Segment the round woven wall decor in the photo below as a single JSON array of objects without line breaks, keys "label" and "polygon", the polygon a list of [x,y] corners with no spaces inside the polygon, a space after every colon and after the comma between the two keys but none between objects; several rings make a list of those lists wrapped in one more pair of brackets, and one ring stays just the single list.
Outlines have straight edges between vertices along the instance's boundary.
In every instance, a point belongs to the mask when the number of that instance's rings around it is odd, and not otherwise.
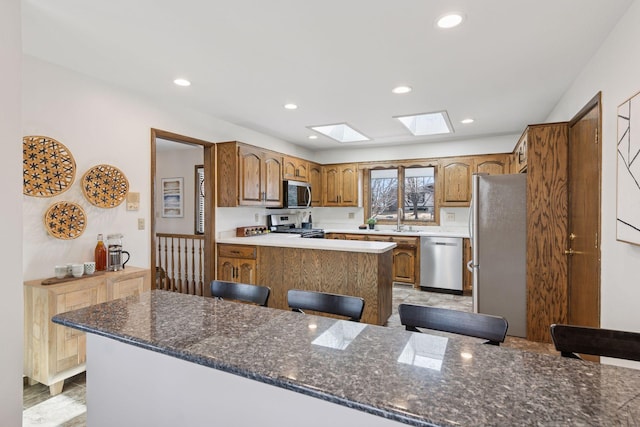
[{"label": "round woven wall decor", "polygon": [[73,156],[66,146],[52,138],[44,136],[24,136],[23,141],[23,194],[36,197],[51,197],[68,190],[75,178],[76,165]]},{"label": "round woven wall decor", "polygon": [[86,226],[86,215],[82,207],[75,203],[62,201],[54,204],[46,212],[44,218],[45,227],[50,235],[59,239],[68,240],[74,239],[83,234]]},{"label": "round woven wall decor", "polygon": [[103,164],[95,166],[87,171],[83,176],[81,182],[82,190],[86,199],[93,205],[104,208],[112,208],[121,204],[125,199],[128,192],[129,186],[128,180],[122,171],[115,167],[110,165]]}]

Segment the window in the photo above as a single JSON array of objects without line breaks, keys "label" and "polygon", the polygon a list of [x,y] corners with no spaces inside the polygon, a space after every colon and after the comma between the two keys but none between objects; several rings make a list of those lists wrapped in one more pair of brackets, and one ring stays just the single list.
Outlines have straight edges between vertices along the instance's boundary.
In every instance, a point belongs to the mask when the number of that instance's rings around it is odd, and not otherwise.
[{"label": "window", "polygon": [[369,183],[368,217],[374,217],[380,222],[396,222],[398,218],[399,208],[402,208],[401,222],[426,223],[435,222],[435,167],[404,167],[400,166],[396,168],[370,170]]},{"label": "window", "polygon": [[196,165],[195,170],[195,234],[204,234],[204,220],[205,216],[204,207],[205,200],[204,199],[204,165]]}]

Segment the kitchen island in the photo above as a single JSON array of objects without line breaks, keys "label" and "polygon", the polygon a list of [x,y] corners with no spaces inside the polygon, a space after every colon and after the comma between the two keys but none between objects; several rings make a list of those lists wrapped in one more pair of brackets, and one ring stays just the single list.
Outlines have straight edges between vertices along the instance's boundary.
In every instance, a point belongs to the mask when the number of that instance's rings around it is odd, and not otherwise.
[{"label": "kitchen island", "polygon": [[235,252],[255,260],[255,284],[268,286],[272,289],[268,302],[269,307],[287,309],[287,291],[291,288],[325,292],[362,297],[365,301],[362,322],[379,325],[384,325],[391,314],[392,306],[392,251],[397,243],[389,242],[343,241],[309,238],[301,238],[296,235],[270,233],[265,235],[250,237],[233,237],[218,239],[218,279],[251,282],[242,276],[242,266],[235,263],[233,258],[226,258]]},{"label": "kitchen island", "polygon": [[463,338],[417,333],[256,306],[157,290],[54,316],[53,322],[87,332],[88,343],[87,398],[87,422],[92,427],[120,425],[189,426],[221,425],[230,426],[260,425],[267,426],[389,426],[405,424],[416,426],[491,425],[635,425],[640,418],[640,371],[636,370],[481,344]]}]

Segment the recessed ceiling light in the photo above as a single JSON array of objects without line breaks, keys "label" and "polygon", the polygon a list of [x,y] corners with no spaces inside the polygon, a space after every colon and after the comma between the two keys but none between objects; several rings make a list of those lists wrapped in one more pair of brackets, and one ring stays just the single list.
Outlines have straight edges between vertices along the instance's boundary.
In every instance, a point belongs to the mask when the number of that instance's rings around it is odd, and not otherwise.
[{"label": "recessed ceiling light", "polygon": [[463,15],[458,13],[449,13],[442,16],[437,20],[437,26],[440,28],[447,29],[455,27],[461,24],[463,20]]},{"label": "recessed ceiling light", "polygon": [[404,116],[399,116],[393,117],[400,121],[413,135],[418,136],[454,133],[448,115],[446,111],[438,111],[427,113]]},{"label": "recessed ceiling light", "polygon": [[412,91],[412,88],[409,86],[398,86],[394,88],[393,87],[392,92],[395,94],[403,94],[408,93]]},{"label": "recessed ceiling light", "polygon": [[291,103],[288,103],[284,105],[284,108],[290,110],[294,110],[298,108],[299,107],[295,104]]},{"label": "recessed ceiling light", "polygon": [[319,137],[316,135],[310,135],[309,134],[308,139],[316,139]]},{"label": "recessed ceiling light", "polygon": [[309,128],[339,142],[351,142],[366,141],[371,139],[344,123],[327,125],[313,126]]},{"label": "recessed ceiling light", "polygon": [[191,82],[188,80],[182,78],[178,78],[174,80],[174,84],[177,84],[175,85],[186,87],[191,85]]},{"label": "recessed ceiling light", "polygon": [[469,124],[474,122],[474,119],[470,118],[466,118],[461,121],[462,124]]}]

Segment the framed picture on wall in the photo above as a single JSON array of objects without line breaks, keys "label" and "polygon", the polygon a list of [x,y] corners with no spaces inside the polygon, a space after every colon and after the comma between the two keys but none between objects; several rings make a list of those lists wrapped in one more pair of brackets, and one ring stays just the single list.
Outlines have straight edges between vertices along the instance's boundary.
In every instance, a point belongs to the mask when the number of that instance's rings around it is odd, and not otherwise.
[{"label": "framed picture on wall", "polygon": [[617,149],[617,225],[616,230],[617,240],[640,245],[640,133],[640,92],[619,105],[617,115],[618,134]]},{"label": "framed picture on wall", "polygon": [[169,218],[176,218],[184,216],[184,194],[183,192],[184,186],[182,177],[177,177],[173,178],[162,178],[161,183],[162,187],[162,217]]}]

